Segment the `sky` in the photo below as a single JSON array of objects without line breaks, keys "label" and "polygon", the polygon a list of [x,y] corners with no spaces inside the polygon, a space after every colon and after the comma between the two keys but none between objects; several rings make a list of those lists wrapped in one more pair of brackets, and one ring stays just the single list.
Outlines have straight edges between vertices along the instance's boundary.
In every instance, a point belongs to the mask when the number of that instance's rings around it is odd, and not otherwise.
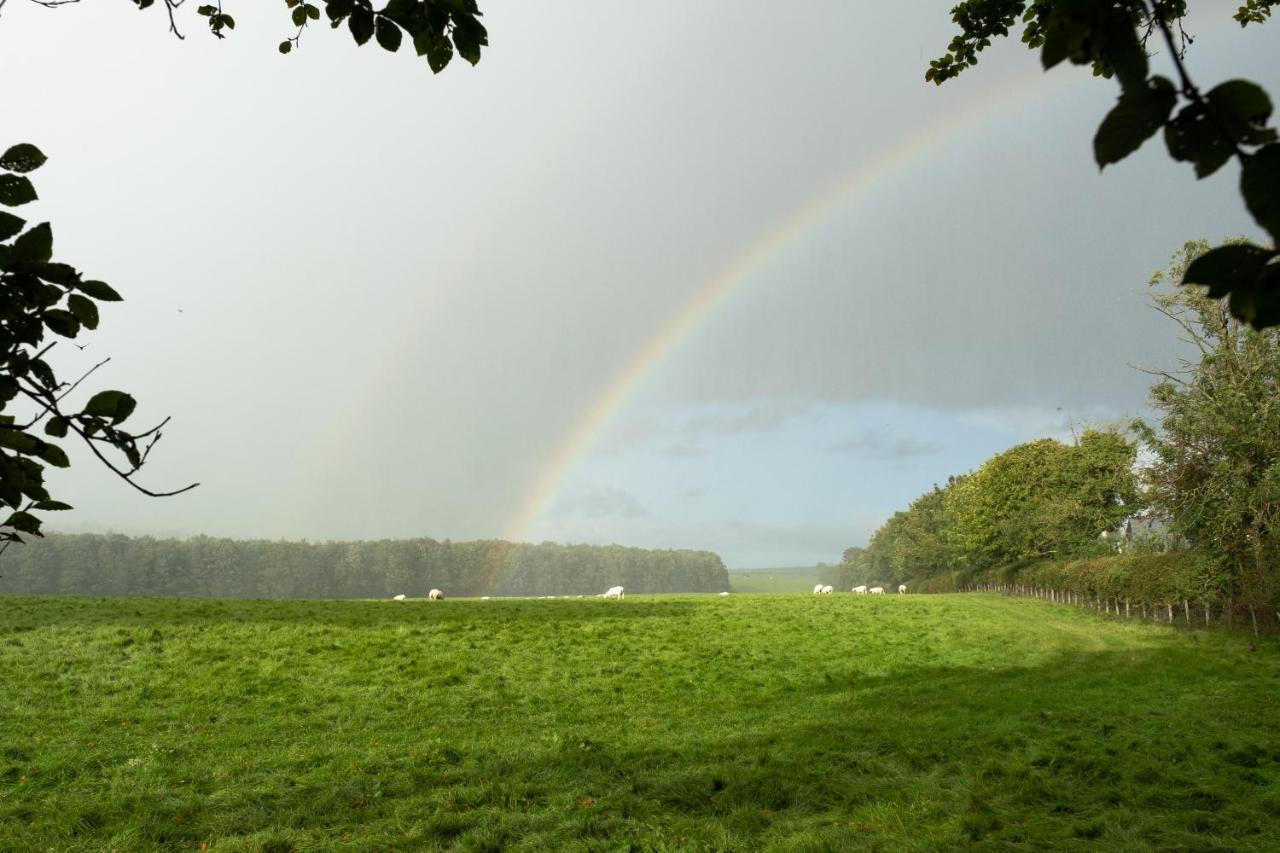
[{"label": "sky", "polygon": [[[940,88],[923,82],[923,71],[951,38],[950,1],[900,3],[804,2],[783,15],[766,3],[480,2],[491,43],[476,68],[458,60],[437,77],[410,53],[355,46],[345,32],[312,26],[289,57],[275,47],[292,29],[285,4],[223,3],[238,26],[219,42],[184,8],[181,42],[169,34],[162,9],[98,2],[51,9],[11,0],[0,11],[0,71],[8,81],[1,144],[34,141],[51,159],[33,178],[42,198],[25,215],[53,222],[56,256],[122,292],[83,351],[61,344],[52,361],[69,376],[111,357],[85,387],[127,389],[139,399],[138,426],[173,416],[139,481],[154,490],[202,484],[179,498],[146,499],[73,449],[73,468],[49,478],[56,495],[77,507],[51,524],[55,529],[279,539],[492,538],[712,549],[737,568],[833,562],[921,492],[1019,442],[1146,414],[1147,367],[1171,367],[1180,349],[1174,328],[1148,306],[1148,279],[1186,239],[1260,235],[1239,199],[1235,164],[1200,182],[1157,141],[1100,175],[1090,153],[1093,130],[1117,97],[1115,85],[1076,67],[1046,73],[1016,39],[992,46],[980,65]],[[1231,23],[1232,1],[1194,3],[1189,69],[1199,82],[1245,77],[1280,92],[1280,66],[1270,32]]]}]

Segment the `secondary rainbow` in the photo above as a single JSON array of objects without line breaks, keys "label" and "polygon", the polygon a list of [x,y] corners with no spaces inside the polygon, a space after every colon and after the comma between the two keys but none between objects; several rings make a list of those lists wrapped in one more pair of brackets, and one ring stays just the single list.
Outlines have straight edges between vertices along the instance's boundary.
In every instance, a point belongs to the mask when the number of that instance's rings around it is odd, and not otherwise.
[{"label": "secondary rainbow", "polygon": [[548,508],[571,469],[587,454],[596,438],[642,385],[710,316],[825,221],[854,204],[880,184],[901,173],[968,130],[979,126],[988,116],[1049,85],[1046,77],[1031,73],[1004,89],[998,97],[939,121],[906,142],[854,167],[828,190],[818,195],[775,229],[756,240],[675,310],[610,382],[565,439],[506,528],[504,539],[526,542],[535,523]]}]

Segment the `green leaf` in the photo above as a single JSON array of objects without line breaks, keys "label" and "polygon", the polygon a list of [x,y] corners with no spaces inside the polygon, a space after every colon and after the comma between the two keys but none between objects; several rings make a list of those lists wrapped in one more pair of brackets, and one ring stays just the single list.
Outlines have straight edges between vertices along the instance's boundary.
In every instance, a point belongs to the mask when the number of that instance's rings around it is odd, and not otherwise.
[{"label": "green leaf", "polygon": [[45,163],[47,159],[43,153],[34,145],[25,143],[11,146],[0,158],[0,168],[14,172],[25,173],[35,170]]},{"label": "green leaf", "polygon": [[284,40],[278,45],[278,49],[281,54],[287,54],[291,52],[292,48],[292,42],[288,40]]},{"label": "green leaf", "polygon": [[1124,91],[1139,90],[1147,87],[1148,59],[1131,19],[1126,13],[1113,10],[1106,15],[1105,21],[1101,26],[1101,37],[1093,49],[1093,54],[1113,69]]},{"label": "green leaf", "polygon": [[304,4],[304,8],[306,11],[306,16],[311,20],[318,20],[320,17],[320,12],[319,8],[311,4]]},{"label": "green leaf", "polygon": [[0,429],[0,447],[20,453],[30,454],[38,451],[43,443],[39,440],[19,430],[8,428]]},{"label": "green leaf", "polygon": [[443,34],[424,29],[414,37],[414,46],[418,56],[426,54],[429,65],[434,73],[439,73],[447,66],[453,55],[453,47],[449,40]]},{"label": "green leaf", "polygon": [[124,392],[112,390],[96,393],[84,408],[83,414],[108,418],[115,424],[122,422],[130,416],[136,407],[136,402],[132,396]]},{"label": "green leaf", "polygon": [[473,18],[469,17],[461,17],[457,18],[453,34],[453,42],[459,55],[473,65],[477,64],[481,57],[481,46],[487,46],[487,32],[483,25]]},{"label": "green leaf", "polygon": [[80,332],[80,324],[78,320],[71,312],[60,309],[51,309],[44,312],[43,319],[46,326],[56,333],[64,337],[73,338]]},{"label": "green leaf", "polygon": [[25,224],[25,220],[10,213],[4,211],[0,211],[0,241],[4,241],[9,239],[21,231]]},{"label": "green leaf", "polygon": [[64,451],[56,445],[45,443],[36,455],[41,459],[56,467],[63,468],[69,467],[70,462]]},{"label": "green leaf", "polygon": [[325,11],[332,25],[335,27],[339,24],[341,20],[349,16],[353,12],[355,5],[353,0],[326,0]]},{"label": "green leaf", "polygon": [[11,527],[19,531],[39,536],[41,523],[38,518],[24,511],[18,511],[12,513],[0,526]]},{"label": "green leaf", "polygon": [[1186,267],[1181,284],[1186,285],[1202,285],[1208,287],[1207,295],[1211,298],[1221,298],[1236,290],[1255,282],[1268,263],[1278,253],[1250,244],[1230,244],[1212,249],[1197,258]]},{"label": "green leaf", "polygon": [[349,29],[357,45],[364,45],[373,36],[375,24],[372,12],[364,7],[357,7],[352,13],[348,21]]},{"label": "green leaf", "polygon": [[215,6],[206,4],[198,7],[196,11],[198,15],[209,17],[216,13],[217,10]]},{"label": "green leaf", "polygon": [[291,18],[295,26],[301,27],[306,23],[307,17],[306,7],[302,6],[298,6],[292,11]]},{"label": "green leaf", "polygon": [[97,328],[99,321],[99,314],[96,304],[88,298],[79,294],[71,294],[67,301],[68,307],[85,328],[92,330]]},{"label": "green leaf", "polygon": [[1256,151],[1245,161],[1241,174],[1241,191],[1250,212],[1258,223],[1270,233],[1273,241],[1280,242],[1280,143],[1273,143]]},{"label": "green leaf", "polygon": [[15,262],[31,265],[48,262],[52,255],[52,231],[48,222],[37,224],[17,238],[12,247],[12,258]]},{"label": "green leaf", "polygon": [[0,204],[11,207],[19,206],[37,199],[37,195],[29,179],[23,176],[5,173],[0,175]]},{"label": "green leaf", "polygon": [[1176,103],[1177,97],[1173,84],[1164,77],[1156,76],[1151,79],[1145,87],[1129,89],[1121,95],[1116,106],[1105,117],[1094,138],[1095,159],[1100,168],[1119,161],[1135,151],[1164,125]]},{"label": "green leaf", "polygon": [[72,506],[63,502],[54,500],[41,500],[34,504],[33,508],[38,510],[51,511],[63,511],[73,509]]},{"label": "green leaf", "polygon": [[221,25],[233,30],[235,27],[235,21],[231,15],[223,14],[220,18]]},{"label": "green leaf", "polygon": [[71,265],[55,262],[36,264],[28,270],[40,279],[68,288],[76,286],[79,282],[79,274]]},{"label": "green leaf", "polygon": [[1272,112],[1272,104],[1266,92],[1255,83],[1245,80],[1231,80],[1218,85],[1208,92],[1206,97],[1215,114],[1235,141],[1252,145],[1275,141],[1275,132],[1264,127]]},{"label": "green leaf", "polygon": [[379,45],[389,52],[396,52],[400,46],[402,38],[402,33],[399,27],[388,18],[380,16],[376,18],[376,38]]},{"label": "green leaf", "polygon": [[100,301],[122,301],[122,299],[116,291],[104,282],[93,280],[89,280],[80,282],[76,285],[77,289]]},{"label": "green leaf", "polygon": [[1165,140],[1169,153],[1174,159],[1194,163],[1197,177],[1203,178],[1217,171],[1234,153],[1233,147],[1213,122],[1202,105],[1190,104],[1182,109],[1175,118],[1165,126]]},{"label": "green leaf", "polygon": [[47,435],[58,438],[65,437],[68,431],[69,425],[68,419],[58,416],[54,416],[49,419],[45,426],[44,431]]}]

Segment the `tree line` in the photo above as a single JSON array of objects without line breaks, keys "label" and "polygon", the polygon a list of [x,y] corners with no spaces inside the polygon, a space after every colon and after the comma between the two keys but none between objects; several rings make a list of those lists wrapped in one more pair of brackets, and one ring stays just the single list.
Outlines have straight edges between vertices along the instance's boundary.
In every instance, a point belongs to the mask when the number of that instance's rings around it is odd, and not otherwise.
[{"label": "tree line", "polygon": [[[849,548],[834,573],[839,585],[908,583],[922,590],[943,591],[981,586],[1082,595],[1099,602],[1190,607],[1194,602],[1252,615],[1280,613],[1280,440],[1280,329],[1255,330],[1234,316],[1230,306],[1188,287],[1169,287],[1210,250],[1206,242],[1187,243],[1151,281],[1153,307],[1171,320],[1188,349],[1174,370],[1154,370],[1149,402],[1159,421],[1134,420],[1127,428],[1087,429],[1070,445],[1047,438],[1016,446],[988,459],[977,470],[949,478],[888,519],[872,536],[866,548]],[[1119,534],[1136,517],[1152,519],[1166,532],[1144,541]]]},{"label": "tree line", "polygon": [[118,534],[51,534],[22,548],[11,549],[0,562],[0,593],[114,596],[193,596],[197,597],[333,599],[380,598],[401,594],[424,598],[431,588],[441,588],[448,596],[597,594],[618,583],[630,593],[717,592],[730,589],[727,571],[720,557],[710,551],[641,549],[610,545],[523,544],[497,540],[454,542],[427,538],[345,542],[239,540],[201,536],[185,539],[131,537]]}]

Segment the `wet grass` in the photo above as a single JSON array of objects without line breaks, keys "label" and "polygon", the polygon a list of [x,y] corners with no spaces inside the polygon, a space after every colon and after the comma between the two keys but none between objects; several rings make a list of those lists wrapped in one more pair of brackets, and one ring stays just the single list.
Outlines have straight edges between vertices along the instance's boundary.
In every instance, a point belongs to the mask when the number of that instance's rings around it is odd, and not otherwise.
[{"label": "wet grass", "polygon": [[242,602],[0,598],[0,850],[212,850],[635,849],[933,850],[985,842],[997,848],[1275,850],[1280,840],[1280,650],[1271,641],[1250,653],[1246,638],[1109,622],[1077,610],[991,596],[811,596],[807,595],[447,602]]},{"label": "wet grass", "polygon": [[776,570],[761,569],[757,570],[733,570],[729,572],[730,588],[734,593],[767,593],[772,594],[783,593],[790,594],[811,593],[813,587],[818,581],[818,573],[816,569],[810,569],[799,571],[791,569]]}]

